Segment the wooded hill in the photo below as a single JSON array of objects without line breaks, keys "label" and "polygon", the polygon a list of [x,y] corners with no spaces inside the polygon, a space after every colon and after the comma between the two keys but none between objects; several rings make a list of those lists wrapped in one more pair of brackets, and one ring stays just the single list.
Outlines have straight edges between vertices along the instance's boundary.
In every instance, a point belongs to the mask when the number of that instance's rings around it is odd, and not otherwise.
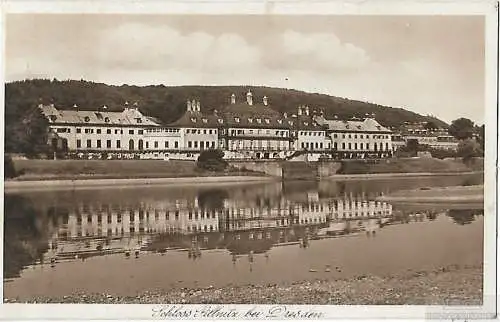
[{"label": "wooded hill", "polygon": [[297,106],[305,104],[313,108],[322,108],[327,116],[337,115],[341,119],[349,119],[354,116],[363,117],[368,113],[374,113],[378,121],[385,126],[398,126],[405,121],[432,121],[441,126],[447,126],[443,121],[433,118],[424,116],[399,108],[395,108],[332,96],[278,88],[239,86],[185,86],[171,87],[160,85],[142,87],[125,85],[115,86],[84,81],[54,81],[37,79],[10,83],[6,84],[6,122],[10,121],[10,115],[20,108],[20,103],[37,105],[40,100],[46,103],[54,103],[57,108],[70,109],[76,103],[81,110],[92,110],[105,105],[112,111],[117,110],[122,110],[125,102],[138,102],[141,111],[168,123],[174,121],[182,115],[186,108],[186,100],[195,98],[201,102],[201,110],[210,112],[228,104],[231,94],[235,93],[238,101],[245,100],[248,89],[252,91],[256,100],[260,102],[263,96],[267,96],[271,107],[281,112],[296,113]]},{"label": "wooded hill", "polygon": [[268,97],[270,107],[280,112],[295,113],[298,105],[307,105],[312,109],[320,109],[324,111],[326,117],[330,118],[335,115],[340,119],[361,118],[368,114],[374,113],[377,120],[384,126],[397,127],[406,121],[413,122],[432,122],[438,126],[448,127],[443,121],[430,117],[420,115],[401,108],[395,108],[332,96],[279,88],[244,86],[179,86],[175,87],[159,85],[141,87],[127,85],[115,86],[81,80],[69,80],[63,81],[43,79],[28,80],[6,83],[5,95],[6,151],[15,150],[21,150],[15,141],[19,131],[27,131],[26,127],[35,125],[40,127],[41,132],[46,125],[42,122],[26,122],[26,114],[35,113],[34,108],[40,103],[48,104],[53,103],[58,109],[71,109],[76,104],[80,110],[95,110],[104,105],[108,106],[108,111],[121,111],[126,101],[132,104],[137,102],[141,112],[157,118],[166,123],[173,122],[185,112],[187,99],[196,99],[201,101],[201,112],[210,112],[230,103],[230,94],[235,93],[238,101],[245,101],[246,94],[249,89],[254,93],[254,100],[261,102],[263,95]]}]

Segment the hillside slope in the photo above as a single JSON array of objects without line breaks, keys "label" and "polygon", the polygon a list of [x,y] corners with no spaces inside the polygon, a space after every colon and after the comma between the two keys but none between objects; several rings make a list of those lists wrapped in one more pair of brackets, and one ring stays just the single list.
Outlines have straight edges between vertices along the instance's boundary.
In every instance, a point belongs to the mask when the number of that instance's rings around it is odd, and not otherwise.
[{"label": "hillside slope", "polygon": [[270,106],[280,112],[294,113],[298,105],[306,104],[313,108],[321,108],[327,117],[332,117],[336,115],[341,119],[347,119],[354,116],[363,117],[368,113],[374,113],[381,124],[387,126],[397,126],[406,121],[432,121],[440,126],[448,126],[443,121],[421,115],[399,108],[394,108],[327,95],[277,88],[241,86],[187,86],[171,87],[160,85],[142,87],[125,85],[119,86],[114,86],[98,83],[72,80],[64,81],[36,79],[10,83],[6,84],[6,124],[13,122],[28,109],[39,102],[48,103],[53,103],[60,108],[71,108],[75,103],[82,109],[93,109],[105,105],[111,110],[121,110],[125,101],[138,102],[141,111],[158,118],[167,123],[176,120],[185,110],[185,100],[194,98],[200,100],[202,111],[211,111],[227,104],[232,93],[236,94],[238,100],[243,100],[248,89],[252,90],[256,99],[260,101],[264,95],[269,98]]}]

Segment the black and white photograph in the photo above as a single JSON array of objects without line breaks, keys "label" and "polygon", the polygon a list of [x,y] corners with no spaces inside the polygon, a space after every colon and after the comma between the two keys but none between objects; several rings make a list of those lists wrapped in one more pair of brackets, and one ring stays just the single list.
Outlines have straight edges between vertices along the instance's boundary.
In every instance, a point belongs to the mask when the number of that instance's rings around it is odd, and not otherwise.
[{"label": "black and white photograph", "polygon": [[[43,6],[22,10],[22,5],[5,6],[2,16],[4,45],[3,151],[4,157],[3,238],[3,318],[15,319],[56,318],[91,318],[92,312],[118,320],[119,309],[107,311],[100,306],[63,311],[73,304],[143,304],[146,309],[122,310],[122,318],[171,319],[320,319],[342,317],[492,318],[496,316],[496,207],[498,15],[496,2],[484,1],[463,9],[457,4],[390,12],[375,6],[348,11],[339,0],[339,9],[286,9],[268,1],[253,9],[235,4],[218,6],[183,4],[188,9],[160,9],[159,1],[148,10],[125,6]],[[48,309],[47,304],[61,304],[61,310]]]}]

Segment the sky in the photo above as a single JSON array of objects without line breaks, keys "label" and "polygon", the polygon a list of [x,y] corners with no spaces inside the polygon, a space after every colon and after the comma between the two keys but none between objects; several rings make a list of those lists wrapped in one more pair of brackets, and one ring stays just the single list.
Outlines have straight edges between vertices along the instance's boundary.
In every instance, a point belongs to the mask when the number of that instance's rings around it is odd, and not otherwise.
[{"label": "sky", "polygon": [[425,115],[433,115],[448,122],[460,117],[469,118],[479,124],[484,124],[485,84],[485,61],[484,18],[480,16],[424,16],[246,15],[186,15],[64,14],[9,14],[6,19],[5,76],[6,82],[33,78],[82,79],[110,84],[149,85],[154,84],[175,85],[237,85],[281,87],[331,95],[407,109]]}]

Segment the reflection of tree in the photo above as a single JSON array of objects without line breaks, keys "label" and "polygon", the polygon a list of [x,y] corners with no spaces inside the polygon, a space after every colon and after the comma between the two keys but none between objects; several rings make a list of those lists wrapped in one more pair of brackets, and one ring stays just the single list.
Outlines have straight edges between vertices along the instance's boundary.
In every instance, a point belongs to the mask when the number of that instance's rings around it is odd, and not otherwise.
[{"label": "reflection of tree", "polygon": [[20,271],[27,265],[31,264],[42,257],[42,254],[46,252],[48,248],[48,240],[45,230],[36,223],[43,217],[38,214],[29,200],[19,196],[13,196],[5,195],[4,230],[4,277],[13,277],[18,276]]},{"label": "reflection of tree", "polygon": [[228,194],[227,191],[219,189],[209,189],[211,190],[200,191],[198,195],[198,204],[201,209],[212,210],[218,210],[224,208],[224,200],[228,198]]},{"label": "reflection of tree", "polygon": [[452,218],[455,223],[461,225],[469,224],[474,221],[475,217],[474,219],[475,214],[479,212],[478,210],[470,209],[450,209],[447,213],[448,216]]}]

